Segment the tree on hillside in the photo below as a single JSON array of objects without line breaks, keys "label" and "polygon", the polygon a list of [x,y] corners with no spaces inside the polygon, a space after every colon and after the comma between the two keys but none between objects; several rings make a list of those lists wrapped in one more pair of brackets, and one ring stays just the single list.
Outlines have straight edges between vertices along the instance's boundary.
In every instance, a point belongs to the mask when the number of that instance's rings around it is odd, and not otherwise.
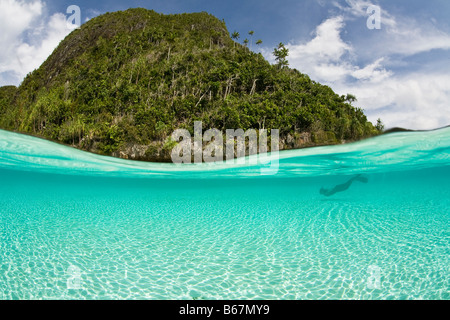
[{"label": "tree on hillside", "polygon": [[385,127],[381,119],[379,117],[377,120],[376,128],[379,132],[383,132]]},{"label": "tree on hillside", "polygon": [[274,49],[273,54],[275,57],[276,62],[277,60],[277,64],[279,67],[281,69],[288,66],[289,64],[288,60],[286,59],[289,54],[289,49],[285,47],[286,46],[282,43],[279,43],[278,47]]},{"label": "tree on hillside", "polygon": [[252,48],[252,39],[251,41],[253,34],[254,36],[254,32],[255,31],[251,30],[247,33],[250,35],[250,51]]},{"label": "tree on hillside", "polygon": [[350,94],[345,95],[347,96],[342,96],[343,100],[346,102],[352,103],[356,101],[357,101],[357,99],[354,95]]},{"label": "tree on hillside", "polygon": [[[233,40],[237,41],[240,37],[240,33],[236,31],[234,31],[231,36]],[[235,42],[234,45],[235,47]]]}]

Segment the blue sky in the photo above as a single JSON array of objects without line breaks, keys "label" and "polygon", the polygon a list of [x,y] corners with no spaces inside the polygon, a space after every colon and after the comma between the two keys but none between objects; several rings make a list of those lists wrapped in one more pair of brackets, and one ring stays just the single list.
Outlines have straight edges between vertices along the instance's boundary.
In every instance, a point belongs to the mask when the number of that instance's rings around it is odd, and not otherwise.
[{"label": "blue sky", "polygon": [[[14,84],[18,85],[26,74],[39,66],[70,31],[66,26],[67,6],[74,5],[80,6],[82,23],[102,13],[126,9],[132,7],[142,7],[165,13],[174,13],[206,11],[225,21],[230,32],[240,31],[242,41],[249,30],[255,30],[253,40],[262,39],[264,44],[258,49],[269,61],[273,61],[272,50],[280,41],[290,48],[289,65],[307,74],[314,80],[328,85],[340,94],[353,93],[358,99],[356,105],[364,109],[370,121],[375,122],[378,117],[382,118],[387,127],[401,126],[416,129],[432,129],[450,124],[450,0],[331,0],[286,0],[282,1],[254,0],[229,1],[201,0],[104,1],[0,0],[0,85]],[[369,29],[366,24],[369,16],[366,9],[372,5],[380,6],[380,29]]]}]

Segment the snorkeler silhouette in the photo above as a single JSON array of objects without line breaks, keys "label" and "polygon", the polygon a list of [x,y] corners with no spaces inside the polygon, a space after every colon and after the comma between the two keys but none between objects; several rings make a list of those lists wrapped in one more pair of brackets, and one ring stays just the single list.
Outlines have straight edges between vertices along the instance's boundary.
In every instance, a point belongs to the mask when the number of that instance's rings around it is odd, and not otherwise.
[{"label": "snorkeler silhouette", "polygon": [[321,194],[328,197],[329,196],[333,195],[336,193],[341,192],[347,190],[354,181],[358,181],[360,182],[367,183],[368,181],[367,177],[362,177],[360,173],[358,175],[350,179],[346,182],[342,184],[337,185],[333,188],[331,189],[326,189],[322,187],[320,190],[320,194]]}]

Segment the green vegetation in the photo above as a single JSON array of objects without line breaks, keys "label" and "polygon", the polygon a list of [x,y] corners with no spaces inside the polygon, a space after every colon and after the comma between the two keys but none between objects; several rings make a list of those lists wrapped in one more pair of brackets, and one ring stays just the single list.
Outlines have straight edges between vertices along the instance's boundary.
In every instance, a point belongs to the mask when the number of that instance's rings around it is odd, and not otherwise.
[{"label": "green vegetation", "polygon": [[385,127],[381,119],[379,117],[377,120],[376,128],[379,132],[383,132]]},{"label": "green vegetation", "polygon": [[288,67],[289,64],[287,58],[289,54],[289,49],[287,49],[283,43],[280,43],[277,48],[274,49],[273,54],[275,57],[275,59],[279,68],[281,69],[287,67]]},{"label": "green vegetation", "polygon": [[[202,121],[204,129],[216,128],[225,132],[226,128],[258,129],[271,128],[280,129],[281,149],[286,149],[356,140],[380,133],[366,118],[362,110],[351,105],[353,95],[339,96],[328,87],[315,82],[297,70],[288,68],[287,49],[281,44],[275,51],[278,65],[271,65],[259,54],[232,40],[224,23],[208,13],[164,15],[145,9],[130,9],[122,12],[108,13],[90,20],[65,38],[40,68],[29,74],[18,88],[9,86],[0,88],[0,128],[33,134],[92,152],[126,158],[156,161],[168,161],[173,142],[168,137],[176,128],[186,128],[193,134],[193,121]],[[232,39],[239,39],[239,32],[233,32]]]}]

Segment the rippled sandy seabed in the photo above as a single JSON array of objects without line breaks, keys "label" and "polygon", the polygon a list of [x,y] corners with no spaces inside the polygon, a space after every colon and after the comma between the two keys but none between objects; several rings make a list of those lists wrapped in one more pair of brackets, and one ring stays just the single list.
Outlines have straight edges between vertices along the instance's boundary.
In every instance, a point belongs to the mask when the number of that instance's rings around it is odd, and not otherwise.
[{"label": "rippled sandy seabed", "polygon": [[[449,299],[450,128],[427,132],[396,133],[346,145],[281,152],[277,175],[261,175],[262,165],[226,163],[211,165],[176,166],[172,164],[153,164],[101,157],[35,138],[0,130],[0,299]],[[329,188],[347,181],[357,173],[368,179],[367,183],[355,182],[345,191],[326,198],[318,192],[321,187]]]}]

